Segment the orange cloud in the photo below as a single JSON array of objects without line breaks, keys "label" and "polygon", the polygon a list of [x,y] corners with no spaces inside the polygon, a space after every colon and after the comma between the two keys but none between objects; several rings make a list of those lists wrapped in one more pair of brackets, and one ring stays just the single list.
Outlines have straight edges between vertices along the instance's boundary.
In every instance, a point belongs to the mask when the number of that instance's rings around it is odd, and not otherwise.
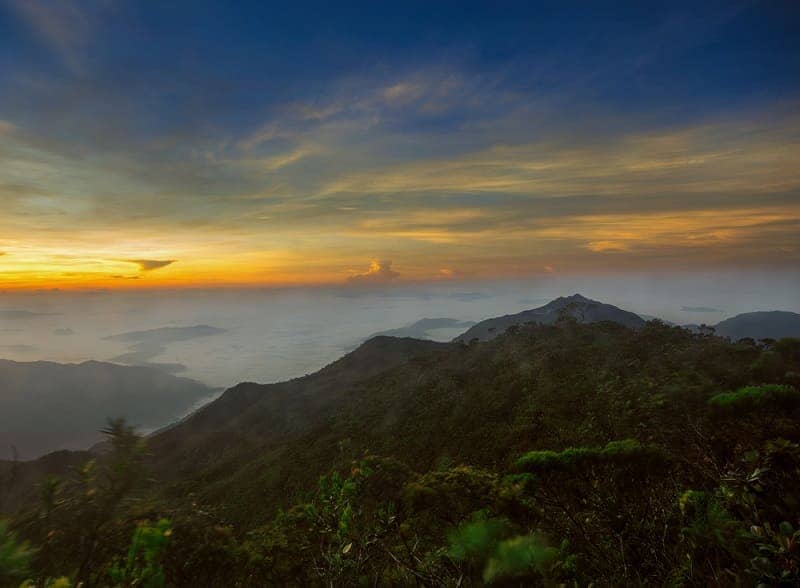
[{"label": "orange cloud", "polygon": [[373,260],[370,265],[369,269],[363,273],[357,273],[347,278],[348,283],[355,284],[384,283],[390,282],[396,279],[400,276],[399,272],[392,270],[392,260],[387,260],[381,261]]}]

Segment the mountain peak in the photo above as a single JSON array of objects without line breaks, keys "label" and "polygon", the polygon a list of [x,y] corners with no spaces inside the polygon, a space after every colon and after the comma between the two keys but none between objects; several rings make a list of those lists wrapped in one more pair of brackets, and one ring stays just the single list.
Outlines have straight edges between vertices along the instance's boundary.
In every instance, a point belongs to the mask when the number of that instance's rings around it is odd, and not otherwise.
[{"label": "mountain peak", "polygon": [[[554,324],[562,317],[565,311],[581,322],[588,323],[606,321],[616,322],[630,328],[641,328],[646,321],[634,313],[624,310],[612,305],[596,301],[585,297],[578,293],[568,296],[563,296],[555,299],[541,307],[510,315],[488,319],[481,322],[469,329],[463,334],[456,338],[457,341],[469,341],[475,338],[482,340],[491,339],[501,334],[511,326],[529,323]],[[578,309],[570,309],[569,305],[578,305]]]},{"label": "mountain peak", "polygon": [[570,296],[560,297],[552,302],[559,300],[570,302],[592,303],[596,303],[598,302],[585,297],[578,293],[576,293]]}]

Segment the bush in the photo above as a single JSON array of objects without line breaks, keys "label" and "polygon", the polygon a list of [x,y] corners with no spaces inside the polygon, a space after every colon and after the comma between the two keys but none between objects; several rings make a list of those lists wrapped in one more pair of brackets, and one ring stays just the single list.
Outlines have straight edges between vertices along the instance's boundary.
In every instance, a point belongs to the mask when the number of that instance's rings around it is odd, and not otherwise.
[{"label": "bush", "polygon": [[161,519],[154,526],[148,522],[140,523],[134,532],[126,558],[110,568],[109,575],[115,586],[142,586],[148,588],[161,588],[165,582],[164,572],[160,560],[169,540],[172,531],[169,520]]},{"label": "bush", "polygon": [[718,394],[709,399],[708,403],[711,408],[719,412],[729,414],[743,414],[759,410],[780,410],[793,409],[800,406],[800,392],[791,386],[778,384],[765,384],[757,386],[749,386],[741,388],[734,392]]},{"label": "bush", "polygon": [[627,439],[619,441],[613,441],[601,448],[568,448],[561,452],[549,451],[535,451],[527,453],[517,460],[516,464],[519,469],[533,473],[539,473],[580,469],[596,464],[645,464],[664,461],[664,453],[657,447],[642,444],[635,440]]}]

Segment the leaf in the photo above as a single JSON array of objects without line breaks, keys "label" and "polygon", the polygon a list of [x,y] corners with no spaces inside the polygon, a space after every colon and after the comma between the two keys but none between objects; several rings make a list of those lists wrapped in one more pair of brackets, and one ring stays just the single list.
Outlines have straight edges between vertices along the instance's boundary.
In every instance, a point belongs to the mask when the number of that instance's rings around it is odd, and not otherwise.
[{"label": "leaf", "polygon": [[352,542],[349,543],[343,547],[342,552],[344,555],[348,554],[352,548]]}]

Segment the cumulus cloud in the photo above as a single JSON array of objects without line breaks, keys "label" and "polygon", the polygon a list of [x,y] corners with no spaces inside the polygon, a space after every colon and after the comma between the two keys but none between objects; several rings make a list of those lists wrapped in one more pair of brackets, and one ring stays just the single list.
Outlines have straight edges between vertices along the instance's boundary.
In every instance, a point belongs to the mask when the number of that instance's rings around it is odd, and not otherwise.
[{"label": "cumulus cloud", "polygon": [[175,263],[178,260],[162,260],[140,259],[130,259],[125,261],[138,265],[141,271],[146,272],[159,269]]},{"label": "cumulus cloud", "polygon": [[392,260],[382,260],[384,261],[373,260],[370,264],[369,268],[366,272],[349,276],[347,282],[353,284],[387,283],[396,279],[400,276],[399,272],[392,270]]}]

